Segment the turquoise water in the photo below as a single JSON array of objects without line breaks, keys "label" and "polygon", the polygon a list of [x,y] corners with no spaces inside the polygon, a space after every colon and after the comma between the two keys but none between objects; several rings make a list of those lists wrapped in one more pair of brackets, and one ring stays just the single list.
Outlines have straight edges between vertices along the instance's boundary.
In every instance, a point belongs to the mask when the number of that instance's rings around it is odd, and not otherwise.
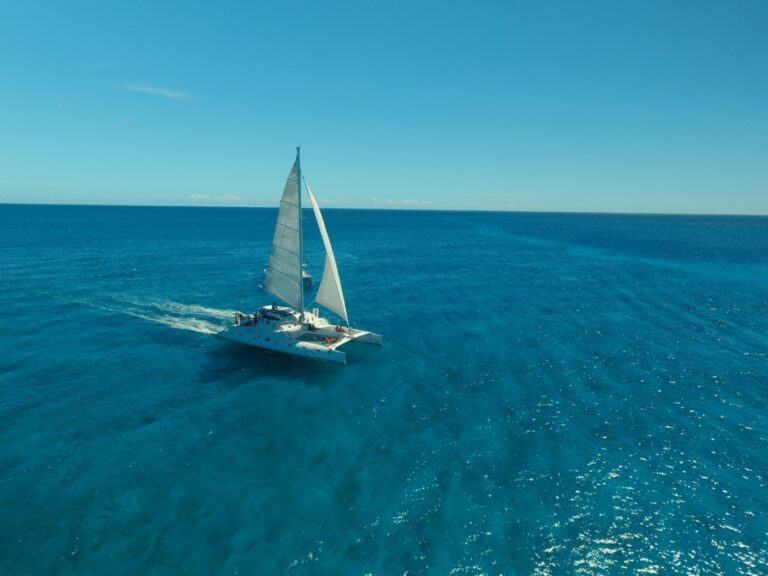
[{"label": "turquoise water", "polygon": [[[347,367],[303,361],[236,346],[212,336],[239,310],[246,312],[272,300],[257,291],[274,225],[275,210],[24,206],[0,205],[0,574],[456,574],[766,574],[768,563],[768,218],[354,211],[328,210],[324,216],[334,244],[352,324],[384,334],[386,346],[350,348]],[[317,231],[308,223],[306,261],[319,279],[323,257]]]}]

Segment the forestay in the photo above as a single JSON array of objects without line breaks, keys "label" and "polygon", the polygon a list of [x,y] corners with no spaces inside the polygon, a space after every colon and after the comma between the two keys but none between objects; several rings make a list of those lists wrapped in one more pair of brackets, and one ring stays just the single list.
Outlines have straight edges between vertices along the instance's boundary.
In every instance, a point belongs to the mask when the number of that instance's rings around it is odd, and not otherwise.
[{"label": "forestay", "polygon": [[303,309],[303,289],[300,283],[301,257],[301,238],[299,214],[300,198],[300,191],[298,177],[298,156],[286,182],[280,205],[278,217],[265,275],[264,290],[292,307],[299,310]]},{"label": "forestay", "polygon": [[340,280],[333,251],[326,229],[323,218],[315,198],[309,186],[305,181],[306,190],[315,215],[325,248],[326,255],[324,269],[322,279],[315,300],[318,303],[339,315],[344,321],[348,323],[348,319]]}]

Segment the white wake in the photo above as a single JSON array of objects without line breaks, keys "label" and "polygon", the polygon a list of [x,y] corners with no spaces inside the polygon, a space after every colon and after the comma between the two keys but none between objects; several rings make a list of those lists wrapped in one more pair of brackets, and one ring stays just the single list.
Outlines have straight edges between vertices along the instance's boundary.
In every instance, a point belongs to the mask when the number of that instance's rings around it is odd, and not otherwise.
[{"label": "white wake", "polygon": [[221,331],[234,316],[235,310],[212,308],[197,304],[188,304],[165,300],[143,300],[125,297],[109,303],[101,303],[80,301],[76,303],[111,313],[125,315],[151,322],[161,324],[174,329],[190,331],[205,334],[215,334]]},{"label": "white wake", "polygon": [[136,311],[126,309],[117,312],[148,321],[161,324],[175,329],[191,331],[206,334],[215,334],[220,331],[223,327],[205,320],[196,318],[186,318],[167,315],[156,315],[146,314]]}]

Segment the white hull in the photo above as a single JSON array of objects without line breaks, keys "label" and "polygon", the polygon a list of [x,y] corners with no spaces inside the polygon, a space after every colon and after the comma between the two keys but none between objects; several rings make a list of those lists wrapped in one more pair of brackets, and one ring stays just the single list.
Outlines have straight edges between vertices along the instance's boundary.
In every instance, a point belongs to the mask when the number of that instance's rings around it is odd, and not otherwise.
[{"label": "white hull", "polygon": [[233,325],[218,333],[219,337],[242,344],[296,356],[342,363],[346,363],[346,354],[338,348],[349,342],[355,341],[369,344],[382,345],[383,341],[382,336],[366,331],[332,325],[325,319],[308,312],[304,312],[304,321],[301,320],[299,312],[287,307],[264,306],[253,316],[243,316]]}]

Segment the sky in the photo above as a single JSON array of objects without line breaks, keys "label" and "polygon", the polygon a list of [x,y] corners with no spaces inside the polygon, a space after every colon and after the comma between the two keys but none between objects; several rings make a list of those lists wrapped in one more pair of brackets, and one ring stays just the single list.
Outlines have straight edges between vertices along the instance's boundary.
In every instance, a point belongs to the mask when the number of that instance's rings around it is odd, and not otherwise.
[{"label": "sky", "polygon": [[704,1],[408,1],[176,2],[32,1],[0,3],[0,202],[175,205],[276,206],[299,144],[304,173],[323,207],[753,214],[768,214],[768,1]]}]

